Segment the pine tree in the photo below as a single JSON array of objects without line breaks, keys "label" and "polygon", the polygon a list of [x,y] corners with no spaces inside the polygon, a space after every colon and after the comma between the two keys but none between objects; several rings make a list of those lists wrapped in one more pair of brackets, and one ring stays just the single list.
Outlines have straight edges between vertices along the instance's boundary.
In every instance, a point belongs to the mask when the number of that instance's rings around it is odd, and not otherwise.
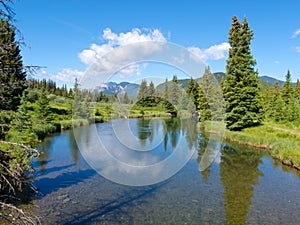
[{"label": "pine tree", "polygon": [[88,109],[85,107],[84,94],[82,90],[80,89],[80,85],[77,78],[75,78],[75,81],[73,91],[74,98],[72,112],[73,110],[73,119],[86,119],[87,117],[87,113]]},{"label": "pine tree", "polygon": [[209,104],[208,99],[212,87],[211,83],[211,79],[210,76],[212,75],[210,71],[210,67],[206,68],[200,84],[198,88],[198,100],[197,98],[199,112],[200,114],[200,121],[202,121],[211,120],[212,116],[212,111]]},{"label": "pine tree", "polygon": [[285,102],[285,104],[287,104],[288,105],[291,100],[294,96],[294,90],[292,86],[291,78],[291,74],[289,70],[288,70],[286,75],[285,77],[286,79],[283,86],[283,98]]},{"label": "pine tree", "polygon": [[286,80],[283,86],[283,98],[285,106],[285,120],[290,121],[290,122],[293,121],[297,120],[299,117],[299,107],[297,103],[296,97],[296,93],[291,80],[291,74],[289,70],[288,71],[286,75]]},{"label": "pine tree", "polygon": [[50,113],[50,107],[49,102],[50,102],[48,98],[47,97],[45,89],[42,89],[38,99],[36,103],[37,107],[35,108],[37,115],[38,118],[37,119],[41,121],[48,122],[47,120]]},{"label": "pine tree", "polygon": [[190,102],[192,101],[190,100],[188,94],[184,91],[182,91],[179,101],[178,110],[180,111],[187,110],[187,107],[189,103]]},{"label": "pine tree", "polygon": [[169,92],[170,93],[169,97],[170,101],[173,105],[178,105],[180,96],[181,94],[181,89],[178,83],[178,81],[177,76],[174,75],[172,80]]},{"label": "pine tree", "polygon": [[155,91],[155,87],[153,82],[151,81],[148,88],[148,95],[150,96],[154,96]]},{"label": "pine tree", "polygon": [[127,93],[126,91],[123,97],[123,103],[125,104],[129,104],[130,101]]},{"label": "pine tree", "polygon": [[197,110],[201,109],[199,107],[199,98],[201,97],[198,95],[202,93],[199,93],[199,84],[192,78],[190,78],[188,85],[186,89],[186,91],[189,95],[190,99],[194,104]]},{"label": "pine tree", "polygon": [[17,41],[15,39],[15,28],[11,25],[7,19],[0,18],[0,81],[0,108],[7,110],[16,110],[20,102],[22,95],[23,90],[26,88],[25,82],[26,80],[26,75],[23,69],[23,64],[22,59]]},{"label": "pine tree", "polygon": [[118,101],[118,96],[116,92],[115,91],[112,97],[112,102],[114,102]]},{"label": "pine tree", "polygon": [[300,83],[299,79],[297,79],[296,86],[296,91],[295,89],[296,95],[296,96],[298,99],[299,101],[300,99]]},{"label": "pine tree", "polygon": [[164,84],[163,99],[167,101],[169,98],[169,87],[168,80],[167,77]]},{"label": "pine tree", "polygon": [[259,85],[258,72],[254,70],[256,63],[251,53],[250,47],[250,43],[253,38],[253,32],[248,25],[248,21],[245,17],[243,23],[239,22],[237,17],[235,15],[232,20],[232,26],[229,32],[229,43],[231,47],[229,51],[229,55],[226,67],[226,79],[223,85],[223,93],[226,104],[226,108],[227,128],[231,130],[241,130],[244,128],[258,125],[261,123],[263,116],[259,93]]},{"label": "pine tree", "polygon": [[137,97],[138,101],[142,100],[143,99],[148,96],[147,91],[148,93],[147,82],[146,80],[142,80],[141,84],[139,88],[138,96]]}]

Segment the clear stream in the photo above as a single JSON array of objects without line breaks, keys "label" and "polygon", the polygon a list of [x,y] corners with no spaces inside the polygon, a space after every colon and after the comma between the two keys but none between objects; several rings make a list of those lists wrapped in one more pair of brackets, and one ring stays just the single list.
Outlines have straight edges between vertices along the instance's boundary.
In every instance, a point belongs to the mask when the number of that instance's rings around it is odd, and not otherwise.
[{"label": "clear stream", "polygon": [[[156,144],[155,150],[146,153],[156,155],[155,159],[161,160],[169,156],[182,139],[189,150],[196,148],[195,153],[185,166],[175,175],[168,179],[159,183],[147,186],[135,187],[117,184],[106,179],[100,175],[85,161],[77,147],[73,132],[79,131],[88,134],[90,127],[82,127],[75,131],[69,130],[49,137],[41,144],[40,149],[45,152],[33,164],[36,170],[34,184],[40,191],[27,206],[41,219],[42,224],[134,224],[138,225],[147,224],[189,224],[300,224],[300,173],[283,165],[261,151],[225,143],[217,143],[221,150],[211,166],[204,171],[200,172],[199,163],[204,153],[208,139],[207,134],[196,132],[196,121],[191,120],[187,121],[176,119],[158,119],[154,120],[130,119],[130,127],[133,133],[145,148],[155,142],[160,130],[163,130],[161,142]],[[108,129],[112,126],[112,122],[95,125],[103,140],[111,141],[112,133]],[[83,137],[79,142],[93,144],[87,135],[85,141]]]}]

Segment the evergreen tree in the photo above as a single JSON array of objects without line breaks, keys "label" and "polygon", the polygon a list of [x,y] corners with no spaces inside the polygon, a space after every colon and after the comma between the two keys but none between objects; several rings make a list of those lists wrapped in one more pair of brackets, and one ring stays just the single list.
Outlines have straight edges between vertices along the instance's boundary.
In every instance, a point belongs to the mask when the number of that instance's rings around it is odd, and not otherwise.
[{"label": "evergreen tree", "polygon": [[75,80],[73,91],[74,95],[73,108],[72,107],[73,113],[73,119],[86,119],[87,117],[87,110],[88,110],[85,106],[85,101],[84,103],[85,97],[83,91],[81,90],[79,86],[78,80],[76,77]]},{"label": "evergreen tree", "polygon": [[297,79],[296,86],[296,91],[295,89],[296,94],[295,92],[297,98],[298,98],[299,101],[300,99],[300,83],[299,79]]},{"label": "evergreen tree", "polygon": [[224,109],[223,105],[224,105],[223,99],[221,91],[219,87],[219,84],[210,70],[209,66],[205,68],[205,72],[204,73],[198,89],[198,107],[200,115],[200,119],[201,121],[210,120],[220,120],[224,118]]},{"label": "evergreen tree", "polygon": [[112,102],[114,102],[118,100],[118,97],[116,92],[115,91],[112,97]]},{"label": "evergreen tree", "polygon": [[286,80],[283,86],[283,98],[285,106],[285,111],[284,109],[285,116],[285,120],[290,121],[290,122],[293,121],[297,120],[299,117],[299,106],[297,103],[295,90],[291,81],[291,74],[289,70],[288,71],[286,75]]},{"label": "evergreen tree", "polygon": [[40,121],[47,122],[48,118],[50,111],[49,99],[47,97],[45,89],[42,89],[38,99],[36,103],[37,106],[35,110],[36,110],[37,119]]},{"label": "evergreen tree", "polygon": [[141,84],[139,88],[138,96],[137,97],[138,101],[142,100],[143,99],[148,96],[147,92],[148,94],[147,82],[146,80],[142,80]]},{"label": "evergreen tree", "polygon": [[153,82],[151,81],[148,88],[148,95],[150,96],[154,96],[155,91],[155,87]]},{"label": "evergreen tree", "polygon": [[211,93],[210,92],[212,88],[212,79],[211,77],[212,75],[208,66],[207,68],[206,68],[199,86],[198,87],[198,98],[197,100],[198,104],[198,108],[200,115],[200,121],[212,120],[212,111],[210,107],[210,105],[208,101],[208,97],[209,97]]},{"label": "evergreen tree", "polygon": [[194,104],[197,110],[201,109],[199,107],[199,98],[200,96],[198,95],[202,93],[199,93],[199,84],[192,78],[190,78],[188,85],[186,89],[186,91],[189,95],[190,99]]},{"label": "evergreen tree", "polygon": [[248,21],[245,17],[243,23],[239,22],[237,17],[235,15],[232,20],[232,26],[229,32],[229,43],[231,47],[229,51],[229,56],[226,67],[226,79],[223,85],[223,93],[226,105],[227,128],[231,130],[241,130],[244,128],[258,125],[261,123],[263,116],[259,93],[259,85],[258,72],[254,70],[256,63],[251,53],[250,47],[250,43],[253,38],[253,32],[248,25]]},{"label": "evergreen tree", "polygon": [[180,96],[181,94],[181,89],[178,83],[178,81],[177,76],[174,75],[172,80],[169,92],[170,93],[169,97],[170,101],[173,105],[178,105]]},{"label": "evergreen tree", "polygon": [[168,79],[166,78],[164,85],[163,98],[164,100],[168,100],[169,98],[169,88]]},{"label": "evergreen tree", "polygon": [[291,80],[291,74],[289,70],[288,71],[285,77],[286,79],[285,83],[284,81],[283,90],[283,98],[285,102],[285,104],[287,104],[288,105],[291,100],[294,96],[294,91]]},{"label": "evergreen tree", "polygon": [[0,66],[0,108],[6,110],[16,110],[20,102],[22,95],[23,90],[26,88],[25,82],[26,78],[26,74],[23,70],[23,64],[22,59],[17,41],[15,39],[15,28],[11,25],[7,19],[0,18]]},{"label": "evergreen tree", "polygon": [[125,104],[129,104],[130,101],[127,93],[126,91],[123,97],[123,103]]},{"label": "evergreen tree", "polygon": [[188,94],[184,91],[182,91],[179,101],[178,110],[180,111],[187,110],[187,107],[189,103],[190,102],[192,101],[190,100]]}]

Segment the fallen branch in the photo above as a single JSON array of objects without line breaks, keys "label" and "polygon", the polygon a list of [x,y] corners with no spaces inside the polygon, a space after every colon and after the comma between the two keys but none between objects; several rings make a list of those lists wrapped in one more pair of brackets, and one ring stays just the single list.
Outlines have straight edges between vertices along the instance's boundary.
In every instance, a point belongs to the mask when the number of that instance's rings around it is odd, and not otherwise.
[{"label": "fallen branch", "polygon": [[31,155],[30,159],[31,158],[33,157],[37,157],[39,156],[39,152],[38,150],[27,146],[23,144],[13,142],[5,141],[0,140],[0,143],[5,144],[16,146],[20,147],[28,151]]},{"label": "fallen branch", "polygon": [[26,213],[22,210],[11,204],[0,202],[1,209],[0,213],[0,217],[7,221],[11,224],[33,225],[42,224],[37,216],[33,216],[27,213]]}]

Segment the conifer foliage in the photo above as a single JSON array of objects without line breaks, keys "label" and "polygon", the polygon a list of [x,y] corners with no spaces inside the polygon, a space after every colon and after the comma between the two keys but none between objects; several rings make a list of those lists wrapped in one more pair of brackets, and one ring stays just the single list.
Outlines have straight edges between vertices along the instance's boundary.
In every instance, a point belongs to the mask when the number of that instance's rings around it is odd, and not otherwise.
[{"label": "conifer foliage", "polygon": [[238,18],[235,15],[232,19],[232,26],[229,32],[229,43],[231,47],[229,51],[229,55],[226,68],[226,79],[223,84],[223,93],[226,104],[226,125],[229,130],[241,130],[244,128],[259,125],[261,122],[263,117],[262,108],[259,97],[260,85],[258,77],[258,73],[255,69],[256,62],[251,54],[250,43],[253,38],[253,32],[249,27],[247,19],[245,17],[243,23],[239,22]]},{"label": "conifer foliage", "polygon": [[15,28],[9,23],[8,19],[0,18],[0,73],[0,108],[6,110],[16,110],[20,102],[22,95],[23,90],[25,89],[25,85],[26,75],[23,68],[22,58],[20,54],[20,50],[17,42],[15,39]]}]

